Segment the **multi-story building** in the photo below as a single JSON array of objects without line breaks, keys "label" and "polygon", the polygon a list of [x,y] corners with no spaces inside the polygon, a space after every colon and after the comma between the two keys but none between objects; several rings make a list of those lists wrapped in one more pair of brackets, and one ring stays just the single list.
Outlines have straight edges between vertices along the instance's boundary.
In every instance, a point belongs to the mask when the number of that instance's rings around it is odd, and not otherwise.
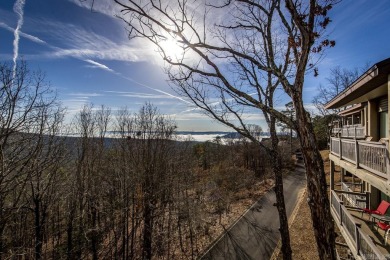
[{"label": "multi-story building", "polygon": [[390,58],[376,64],[369,69],[347,88],[325,105],[325,109],[339,109],[339,119],[334,122],[330,144],[330,192],[331,210],[335,223],[339,229],[355,259],[390,259],[390,247],[387,242],[386,231],[378,227],[378,222],[390,225],[390,216],[372,215],[362,212],[363,208],[376,209],[383,200],[390,202],[390,172],[389,149],[390,123],[388,111],[390,99]]}]

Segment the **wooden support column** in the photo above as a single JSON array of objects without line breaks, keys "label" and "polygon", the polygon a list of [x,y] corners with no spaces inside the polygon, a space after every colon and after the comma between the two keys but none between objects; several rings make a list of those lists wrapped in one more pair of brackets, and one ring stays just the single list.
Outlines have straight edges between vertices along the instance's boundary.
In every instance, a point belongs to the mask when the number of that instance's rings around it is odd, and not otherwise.
[{"label": "wooden support column", "polygon": [[342,159],[342,140],[340,136],[339,141],[339,158]]},{"label": "wooden support column", "polygon": [[374,101],[370,100],[372,101],[368,101],[368,135],[372,137],[374,139],[371,141],[375,141],[379,140],[378,123],[378,109],[377,105]]},{"label": "wooden support column", "polygon": [[332,205],[332,192],[334,189],[334,179],[335,165],[333,161],[331,159],[330,162],[330,186],[329,197],[329,201]]},{"label": "wooden support column", "polygon": [[385,155],[386,163],[387,181],[388,184],[390,184],[390,160],[389,155],[390,157],[389,152],[389,140],[386,140],[386,151]]},{"label": "wooden support column", "polygon": [[[387,183],[390,184],[390,156],[389,152],[390,146],[389,147],[390,129],[390,118],[388,118],[387,119],[387,125],[388,123],[387,129],[386,138],[388,138],[386,141],[386,163],[387,179]],[[388,88],[387,94],[388,98],[387,103],[388,101],[388,110],[390,107],[390,73],[388,76]],[[388,111],[387,116],[389,117],[390,113],[389,113],[390,111]]]},{"label": "wooden support column", "polygon": [[368,128],[369,123],[368,120],[368,107],[367,104],[364,108],[364,120],[365,130],[365,134],[366,136],[370,135],[367,133],[369,133]]},{"label": "wooden support column", "polygon": [[[387,94],[388,98],[387,103],[388,101],[388,111],[390,107],[390,73],[388,76],[388,89]],[[388,130],[386,134],[386,138],[390,138],[390,118],[387,118],[387,126],[388,124],[387,128]],[[389,110],[388,112],[388,117],[390,116],[389,112],[390,112]]]},{"label": "wooden support column", "polygon": [[330,161],[330,190],[333,191],[334,189],[334,175],[335,165],[333,161]]},{"label": "wooden support column", "polygon": [[358,142],[356,138],[356,126],[355,129],[355,141],[354,139],[355,145],[355,156],[356,168],[359,168],[359,149]]},{"label": "wooden support column", "polygon": [[379,190],[374,186],[371,185],[371,191],[369,195],[369,201],[371,210],[372,209],[374,209],[378,207],[381,199],[380,198],[380,190]]},{"label": "wooden support column", "polygon": [[367,192],[365,192],[366,196],[365,194],[366,198],[366,208],[370,209],[371,208],[370,203],[370,192],[365,191]]}]

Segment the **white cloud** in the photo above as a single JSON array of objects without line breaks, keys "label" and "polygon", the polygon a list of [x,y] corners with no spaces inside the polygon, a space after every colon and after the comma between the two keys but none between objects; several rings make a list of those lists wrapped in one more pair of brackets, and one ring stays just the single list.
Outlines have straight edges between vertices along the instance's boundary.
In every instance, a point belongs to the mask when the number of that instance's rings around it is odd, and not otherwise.
[{"label": "white cloud", "polygon": [[[120,46],[125,48],[110,48],[112,56],[119,58],[128,55],[129,47],[133,53],[132,61],[139,61],[137,60],[147,61],[161,65],[164,64],[157,47],[145,38],[133,38],[129,40],[128,34],[119,41]],[[187,2],[186,7],[192,14],[192,26],[196,27],[197,33],[193,32],[192,28],[187,27],[183,32],[187,39],[196,39],[196,33],[200,35],[209,34],[209,29],[217,22],[223,21],[226,15],[226,9],[222,10],[216,9],[206,17],[206,22],[202,19],[205,12],[210,6],[206,4],[206,0],[199,1]],[[84,1],[76,0],[67,0],[82,8],[89,9],[112,18],[117,15],[120,19],[116,19],[118,26],[125,28],[129,26],[122,19],[126,21],[131,20],[131,13],[124,11],[123,7],[114,1],[98,1],[88,0]],[[173,40],[177,44],[170,44],[169,40],[164,42],[159,46],[164,48],[167,55],[174,59],[174,57],[181,58],[181,52],[177,48],[180,44]],[[177,16],[175,9],[180,4],[175,1],[162,1],[163,9],[167,6],[167,11],[173,16]],[[159,12],[151,10],[153,16],[159,19],[168,26],[173,22]],[[200,57],[191,50],[186,49],[186,60],[191,59],[195,64],[199,62]],[[163,35],[170,38],[169,33],[162,31],[158,31]],[[208,41],[215,41],[215,37],[208,37]],[[122,3],[131,5],[125,1],[117,1]],[[120,50],[119,55],[116,55],[115,50]],[[138,24],[135,19],[133,24]],[[203,60],[202,65],[207,65]],[[163,43],[167,43],[165,47]]]},{"label": "white cloud", "polygon": [[84,103],[88,102],[89,99],[87,98],[81,98],[79,99],[66,99],[62,100],[63,102],[68,103]]},{"label": "white cloud", "polygon": [[160,99],[173,98],[165,95],[157,95],[142,93],[138,93],[140,94],[123,94],[120,96],[125,97],[139,98],[150,99]]},{"label": "white cloud", "polygon": [[[122,97],[136,98],[145,99],[168,99],[173,100],[171,99],[176,99],[178,98],[172,95],[163,94],[161,95],[149,93],[137,92],[117,91],[103,91],[107,93],[108,93]],[[158,104],[156,103],[153,104],[157,105],[177,105],[177,102],[159,102]]]},{"label": "white cloud", "polygon": [[[37,43],[44,44],[46,44],[47,43],[43,40],[35,36],[25,33],[21,31],[20,31],[19,35],[22,36],[22,37]],[[11,32],[14,32],[15,29],[11,27],[5,23],[4,22],[0,22],[0,27],[7,30]]]},{"label": "white cloud", "polygon": [[192,103],[178,96],[176,96],[162,90],[155,88],[149,86],[135,80],[129,77],[124,76],[121,74],[117,74],[119,75],[123,78],[136,84],[144,87],[149,89],[160,93],[165,95],[179,100],[183,102],[188,104],[192,104]]},{"label": "white cloud", "polygon": [[111,17],[119,12],[119,6],[113,2],[109,1],[99,1],[87,0],[83,1],[77,0],[67,0],[81,7],[92,10],[92,11],[101,13]]},{"label": "white cloud", "polygon": [[92,66],[87,66],[93,68],[97,68],[105,70],[112,72],[114,72],[114,71],[105,65],[89,59],[85,59],[87,60],[83,60],[86,62],[92,64]]},{"label": "white cloud", "polygon": [[16,66],[17,66],[16,62],[18,57],[19,51],[19,41],[20,37],[19,37],[21,26],[22,28],[24,17],[23,18],[24,11],[24,7],[25,1],[23,0],[17,0],[14,5],[13,9],[14,11],[18,16],[17,26],[14,31],[14,38],[13,45],[14,49],[13,60],[14,65],[13,70],[13,79],[15,76]]},{"label": "white cloud", "polygon": [[[107,36],[100,34],[77,25],[48,20],[44,20],[40,21],[34,21],[40,24],[44,24],[45,32],[58,43],[58,47],[50,46],[54,49],[42,54],[48,58],[72,57],[84,60],[106,60],[129,61],[144,61],[151,60],[153,53],[150,48],[150,45],[146,45],[139,40],[129,42],[128,38],[124,35],[118,34],[112,39]],[[114,22],[112,26],[116,26]]]},{"label": "white cloud", "polygon": [[108,48],[108,47],[98,43],[96,43],[94,47],[88,46],[81,46],[81,45],[77,48],[66,49],[60,48],[55,48],[55,50],[44,53],[42,55],[48,58],[53,58],[72,57],[83,60],[88,59],[114,60],[119,61],[142,61],[144,57],[140,55],[133,54],[138,51],[136,51],[130,48],[123,46],[112,47]]},{"label": "white cloud", "polygon": [[135,92],[120,91],[104,91],[104,92],[116,94],[128,94],[137,93]]},{"label": "white cloud", "polygon": [[85,98],[92,97],[102,96],[102,94],[96,93],[90,93],[76,92],[72,92],[74,93],[70,93],[66,95],[74,96],[85,97]]}]

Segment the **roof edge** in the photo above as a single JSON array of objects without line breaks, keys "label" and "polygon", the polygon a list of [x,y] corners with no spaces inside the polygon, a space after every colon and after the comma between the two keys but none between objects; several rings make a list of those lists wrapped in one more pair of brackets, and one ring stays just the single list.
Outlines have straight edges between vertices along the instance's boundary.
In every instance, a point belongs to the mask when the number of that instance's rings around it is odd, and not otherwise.
[{"label": "roof edge", "polygon": [[328,109],[337,108],[337,103],[341,101],[344,97],[350,94],[363,86],[375,78],[379,75],[383,73],[389,73],[390,71],[390,67],[386,69],[390,64],[390,58],[381,61],[375,64],[371,67],[365,72],[349,86],[332,99],[327,103],[324,106],[325,109]]}]

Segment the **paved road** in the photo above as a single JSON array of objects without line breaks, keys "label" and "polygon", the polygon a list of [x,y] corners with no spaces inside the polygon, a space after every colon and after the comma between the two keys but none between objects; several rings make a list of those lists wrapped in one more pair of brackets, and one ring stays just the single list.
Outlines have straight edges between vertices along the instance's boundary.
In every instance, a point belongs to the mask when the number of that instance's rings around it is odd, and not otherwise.
[{"label": "paved road", "polygon": [[[234,259],[248,259],[261,260],[270,258],[277,244],[280,237],[279,229],[279,219],[276,207],[272,205],[276,202],[275,194],[272,191],[265,194],[258,202],[254,204],[248,212],[220,238],[212,248],[201,258],[202,260],[215,259],[233,260]],[[296,168],[298,169],[284,178],[284,192],[288,217],[290,216],[297,203],[298,193],[304,188],[306,183],[304,171],[300,168]]]}]

